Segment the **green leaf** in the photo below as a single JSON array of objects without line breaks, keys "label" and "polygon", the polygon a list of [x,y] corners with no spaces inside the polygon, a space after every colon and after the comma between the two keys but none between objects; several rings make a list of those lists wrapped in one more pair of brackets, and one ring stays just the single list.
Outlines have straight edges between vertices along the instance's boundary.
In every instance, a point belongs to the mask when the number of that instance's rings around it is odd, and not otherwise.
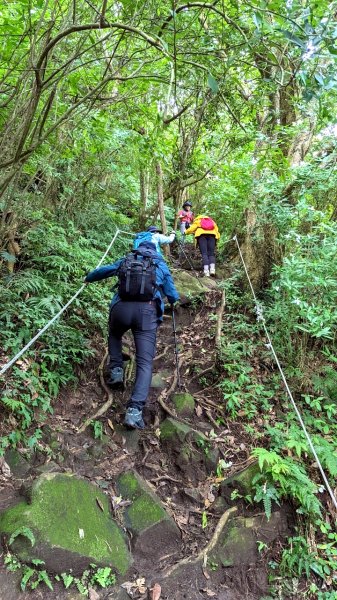
[{"label": "green leaf", "polygon": [[258,13],[253,13],[253,17],[252,17],[257,29],[260,29],[262,24],[263,24],[263,19],[261,14],[257,12]]},{"label": "green leaf", "polygon": [[219,87],[217,82],[215,78],[209,73],[207,78],[208,84],[213,93],[217,93],[219,91]]},{"label": "green leaf", "polygon": [[297,46],[305,50],[307,45],[306,44],[306,43],[302,41],[299,37],[295,35],[291,32],[287,30],[281,29],[280,30],[286,38],[292,42]]},{"label": "green leaf", "polygon": [[15,530],[11,536],[10,536],[8,544],[11,545],[16,538],[17,537],[21,535],[27,538],[31,542],[32,548],[35,544],[35,537],[33,533],[30,528],[23,526]]}]

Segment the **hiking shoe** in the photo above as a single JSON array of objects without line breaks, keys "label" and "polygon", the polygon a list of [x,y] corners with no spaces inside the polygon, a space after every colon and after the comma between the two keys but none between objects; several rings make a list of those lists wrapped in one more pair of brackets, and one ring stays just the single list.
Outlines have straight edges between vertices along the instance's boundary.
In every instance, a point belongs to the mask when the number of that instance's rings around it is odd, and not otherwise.
[{"label": "hiking shoe", "polygon": [[126,412],[124,420],[124,425],[128,427],[128,428],[137,429],[144,429],[145,425],[142,415],[142,410],[133,407],[129,407]]},{"label": "hiking shoe", "polygon": [[212,264],[210,266],[210,275],[214,277],[215,277],[216,273],[215,272],[215,266],[216,265]]},{"label": "hiking shoe", "polygon": [[120,389],[124,387],[123,380],[123,370],[120,366],[115,368],[111,369],[107,378],[107,384],[111,387],[115,389]]}]

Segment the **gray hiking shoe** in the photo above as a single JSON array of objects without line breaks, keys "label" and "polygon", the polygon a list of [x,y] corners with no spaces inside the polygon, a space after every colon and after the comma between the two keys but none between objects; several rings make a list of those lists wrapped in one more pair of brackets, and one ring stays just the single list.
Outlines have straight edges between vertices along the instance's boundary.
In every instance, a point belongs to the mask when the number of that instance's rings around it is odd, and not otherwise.
[{"label": "gray hiking shoe", "polygon": [[126,412],[124,420],[124,425],[130,428],[137,429],[144,429],[145,425],[142,415],[142,411],[138,409],[133,407],[129,407]]},{"label": "gray hiking shoe", "polygon": [[111,369],[107,378],[107,384],[111,387],[116,389],[117,388],[122,388],[124,387],[123,382],[123,370],[120,366],[115,368]]}]

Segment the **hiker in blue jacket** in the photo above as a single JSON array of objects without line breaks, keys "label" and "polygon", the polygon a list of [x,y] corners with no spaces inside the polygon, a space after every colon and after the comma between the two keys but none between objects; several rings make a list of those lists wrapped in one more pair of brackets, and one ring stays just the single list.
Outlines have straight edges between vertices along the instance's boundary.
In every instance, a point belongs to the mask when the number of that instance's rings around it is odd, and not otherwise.
[{"label": "hiker in blue jacket", "polygon": [[[85,279],[86,284],[113,276],[119,276],[119,287],[118,292],[114,294],[110,305],[108,346],[109,350],[109,375],[108,384],[114,388],[123,387],[122,337],[125,332],[131,329],[134,339],[136,350],[136,380],[127,407],[124,423],[127,427],[143,429],[144,425],[142,411],[146,402],[152,378],[152,367],[155,354],[157,328],[163,319],[164,307],[163,296],[166,296],[171,306],[179,300],[179,295],[175,287],[171,274],[165,261],[156,251],[156,245],[150,242],[142,242],[137,250],[109,265],[100,267],[90,272]],[[139,264],[140,270],[138,275],[134,274]],[[144,265],[150,265],[144,275]],[[139,300],[143,291],[145,300]],[[150,288],[151,275],[153,280]]]},{"label": "hiker in blue jacket", "polygon": [[156,248],[156,252],[162,257],[161,249],[161,245],[171,244],[174,240],[176,235],[174,231],[168,235],[163,234],[159,228],[155,225],[151,225],[145,231],[138,233],[134,241],[133,246],[134,250],[138,248],[141,243],[146,242],[150,242],[154,244]]}]

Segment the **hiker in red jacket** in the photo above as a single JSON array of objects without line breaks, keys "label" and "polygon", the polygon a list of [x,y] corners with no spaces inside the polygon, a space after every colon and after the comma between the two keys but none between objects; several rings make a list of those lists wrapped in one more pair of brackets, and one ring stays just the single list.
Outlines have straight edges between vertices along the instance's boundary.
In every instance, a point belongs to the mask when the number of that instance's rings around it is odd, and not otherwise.
[{"label": "hiker in red jacket", "polygon": [[185,230],[189,228],[191,225],[193,221],[194,217],[193,213],[191,210],[192,205],[189,201],[185,201],[183,205],[182,210],[179,211],[178,216],[178,217],[180,221],[180,231],[183,236],[185,234]]}]

